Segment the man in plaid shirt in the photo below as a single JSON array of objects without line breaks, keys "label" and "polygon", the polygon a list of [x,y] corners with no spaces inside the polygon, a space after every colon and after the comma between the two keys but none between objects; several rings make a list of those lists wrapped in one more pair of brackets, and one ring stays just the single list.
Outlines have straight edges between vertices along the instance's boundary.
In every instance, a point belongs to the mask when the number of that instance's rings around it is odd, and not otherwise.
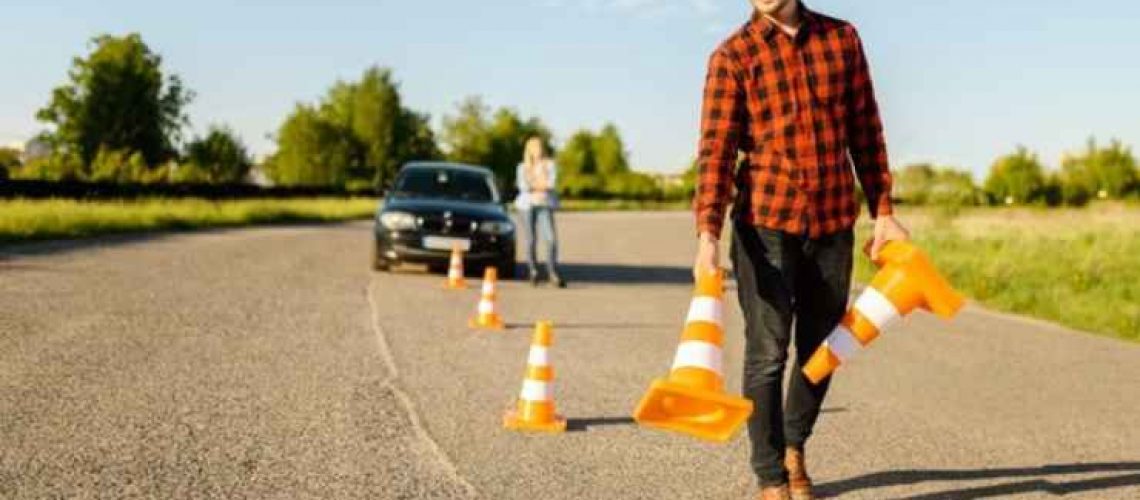
[{"label": "man in plaid shirt", "polygon": [[[732,200],[732,232],[731,259],[737,276],[739,301],[746,320],[744,394],[754,401],[756,409],[748,425],[752,448],[752,466],[761,484],[761,499],[813,499],[802,448],[810,435],[828,387],[828,380],[813,387],[799,369],[845,314],[851,275],[854,224],[858,216],[855,177],[862,186],[874,224],[873,257],[888,240],[909,238],[907,231],[892,217],[891,181],[881,121],[862,44],[853,25],[809,10],[798,0],[750,0],[756,10],[752,19],[720,45],[711,55],[704,94],[699,155],[699,178],[694,203],[699,239],[695,270],[719,268],[718,243],[728,205]],[[784,407],[782,381],[793,327],[797,355]]]}]

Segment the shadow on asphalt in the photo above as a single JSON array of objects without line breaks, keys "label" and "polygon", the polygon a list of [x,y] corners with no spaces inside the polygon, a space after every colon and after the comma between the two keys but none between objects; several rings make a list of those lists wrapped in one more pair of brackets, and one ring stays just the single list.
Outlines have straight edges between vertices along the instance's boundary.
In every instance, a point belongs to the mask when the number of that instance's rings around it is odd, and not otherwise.
[{"label": "shadow on asphalt", "polygon": [[575,283],[600,284],[691,284],[693,280],[691,268],[672,266],[648,266],[605,264],[571,263],[559,264],[560,270],[571,286]]},{"label": "shadow on asphalt", "polygon": [[591,427],[614,426],[630,426],[635,425],[635,421],[630,417],[599,417],[595,418],[568,418],[566,430],[570,432],[583,432],[588,431]]},{"label": "shadow on asphalt", "polygon": [[[908,497],[921,500],[994,497],[1032,493],[1044,493],[1052,495],[1060,495],[1140,485],[1140,462],[1107,462],[1101,463],[1056,464],[1037,467],[946,470],[907,470],[879,472],[816,485],[816,493],[822,498],[836,497],[853,492],[936,481],[963,481],[1001,479],[1032,478],[1000,484],[952,489]],[[1041,476],[1095,473],[1112,474],[1105,477],[1067,481],[1044,480]],[[1131,473],[1119,475],[1113,473]]]},{"label": "shadow on asphalt", "polygon": [[[620,330],[669,328],[677,326],[663,323],[566,323],[554,322],[555,331],[574,330]],[[506,323],[505,328],[509,330],[529,330],[535,327],[533,323]]]}]

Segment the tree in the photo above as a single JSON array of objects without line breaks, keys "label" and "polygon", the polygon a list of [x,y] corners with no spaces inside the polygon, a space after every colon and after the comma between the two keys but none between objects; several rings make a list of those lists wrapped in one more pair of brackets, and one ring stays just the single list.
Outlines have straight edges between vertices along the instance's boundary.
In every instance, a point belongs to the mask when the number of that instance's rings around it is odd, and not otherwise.
[{"label": "tree", "polygon": [[1137,171],[1136,160],[1130,148],[1125,147],[1119,140],[1113,140],[1107,148],[1098,148],[1095,139],[1089,138],[1085,152],[1076,156],[1068,156],[1063,159],[1060,179],[1062,191],[1066,198],[1078,198],[1082,196],[1096,196],[1100,198],[1121,198],[1136,187],[1140,181],[1140,175]]},{"label": "tree", "polygon": [[940,168],[935,171],[934,180],[925,196],[927,202],[934,205],[949,207],[960,207],[977,205],[984,198],[980,190],[976,185],[970,172],[951,168]]},{"label": "tree", "polygon": [[1042,166],[1038,159],[1037,155],[1030,152],[1025,147],[1019,147],[1016,152],[999,158],[992,166],[988,177],[985,182],[985,190],[995,201],[1007,204],[1035,202],[1045,186],[1045,179]]},{"label": "tree", "polygon": [[405,109],[403,109],[396,129],[395,154],[396,161],[388,163],[395,167],[378,172],[378,185],[385,186],[392,182],[399,167],[409,161],[420,160],[418,161],[442,159],[442,154],[437,144],[434,133],[430,126],[430,119],[428,115]]},{"label": "tree", "polygon": [[140,152],[132,152],[125,150],[115,150],[108,148],[101,148],[91,163],[89,170],[88,180],[96,182],[130,183],[141,181],[147,171],[147,166],[144,158]]},{"label": "tree", "polygon": [[969,172],[947,167],[936,167],[927,163],[907,165],[894,175],[894,195],[906,203],[918,205],[930,204],[955,207],[975,205],[981,200],[981,193]]},{"label": "tree", "polygon": [[136,32],[122,37],[103,35],[92,39],[93,50],[84,58],[75,58],[68,76],[69,82],[55,89],[47,106],[37,112],[37,119],[55,125],[49,139],[57,148],[76,153],[85,166],[90,166],[101,150],[139,152],[147,165],[157,165],[175,156],[181,130],[188,122],[184,109],[193,96],[177,75],[165,75],[162,69],[162,58],[151,50]]},{"label": "tree", "polygon": [[19,151],[10,148],[0,147],[0,181],[4,181],[8,179],[11,171],[17,169],[21,164]]},{"label": "tree", "polygon": [[266,166],[266,173],[278,185],[340,186],[347,182],[349,168],[356,148],[349,131],[344,130],[324,119],[317,110],[310,106],[298,104],[277,132],[278,149],[273,158]]},{"label": "tree", "polygon": [[231,183],[238,183],[244,180],[252,165],[252,160],[245,146],[232,130],[224,127],[212,126],[205,137],[196,138],[187,145],[185,163],[181,168],[199,174],[201,181],[214,184]]},{"label": "tree", "polygon": [[516,110],[509,108],[499,108],[493,112],[479,97],[469,97],[459,104],[455,115],[444,117],[442,138],[448,150],[446,157],[452,161],[490,167],[505,185],[513,186],[515,182],[516,167],[522,160],[526,141],[532,137],[540,137],[549,153],[553,151],[552,134],[547,126],[537,117],[531,117],[524,120]]},{"label": "tree", "polygon": [[591,131],[582,129],[575,133],[564,145],[557,158],[561,181],[560,190],[571,197],[594,196],[601,194],[603,185],[599,176],[596,157],[594,150],[595,136]]},{"label": "tree", "polygon": [[592,146],[598,173],[603,176],[609,176],[630,172],[627,155],[623,141],[618,130],[615,125],[608,122],[594,138]]},{"label": "tree", "polygon": [[927,163],[907,165],[894,176],[893,194],[905,203],[920,205],[927,203],[931,189],[935,182],[936,173],[934,167]]},{"label": "tree", "polygon": [[444,115],[441,137],[447,151],[446,156],[448,160],[471,164],[481,164],[490,157],[492,148],[492,138],[489,132],[489,108],[478,96],[472,96],[464,100],[457,105],[455,115]]},{"label": "tree", "polygon": [[298,105],[281,126],[277,135],[278,151],[266,166],[266,171],[275,182],[286,184],[315,183],[329,185],[344,185],[349,182],[384,186],[393,179],[400,166],[409,161],[439,158],[439,151],[429,125],[429,117],[403,107],[398,86],[388,69],[372,67],[364,72],[358,82],[336,82],[316,106]]}]

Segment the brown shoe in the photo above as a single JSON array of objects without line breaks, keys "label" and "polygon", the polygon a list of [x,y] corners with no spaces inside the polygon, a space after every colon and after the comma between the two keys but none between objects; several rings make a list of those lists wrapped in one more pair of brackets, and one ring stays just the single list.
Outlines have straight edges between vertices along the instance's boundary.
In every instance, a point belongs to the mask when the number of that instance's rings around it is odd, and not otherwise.
[{"label": "brown shoe", "polygon": [[806,468],[805,460],[803,451],[792,447],[786,448],[785,465],[788,472],[789,483],[788,488],[791,500],[814,500],[813,485]]},{"label": "brown shoe", "polygon": [[756,500],[790,500],[789,489],[785,484],[781,486],[767,487],[762,488]]}]

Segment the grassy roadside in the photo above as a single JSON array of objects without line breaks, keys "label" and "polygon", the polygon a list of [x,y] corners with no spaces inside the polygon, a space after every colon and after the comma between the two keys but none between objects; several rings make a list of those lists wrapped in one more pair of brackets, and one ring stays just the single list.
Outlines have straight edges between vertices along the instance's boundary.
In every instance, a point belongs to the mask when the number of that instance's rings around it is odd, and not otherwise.
[{"label": "grassy roadside", "polygon": [[213,201],[198,199],[149,199],[126,201],[26,200],[0,200],[0,242],[7,242],[86,237],[105,234],[214,227],[225,227],[264,223],[314,221],[337,221],[371,217],[378,203],[373,198],[299,198]]},{"label": "grassy roadside", "polygon": [[[1140,341],[1140,207],[1115,204],[1079,209],[974,209],[951,215],[937,210],[903,209],[899,216],[911,229],[916,241],[931,257],[953,285],[968,296],[993,309],[1037,317],[1080,329],[1132,341]],[[856,257],[856,279],[866,283],[874,271],[868,259]],[[864,225],[859,240],[864,241],[869,233]]]}]

